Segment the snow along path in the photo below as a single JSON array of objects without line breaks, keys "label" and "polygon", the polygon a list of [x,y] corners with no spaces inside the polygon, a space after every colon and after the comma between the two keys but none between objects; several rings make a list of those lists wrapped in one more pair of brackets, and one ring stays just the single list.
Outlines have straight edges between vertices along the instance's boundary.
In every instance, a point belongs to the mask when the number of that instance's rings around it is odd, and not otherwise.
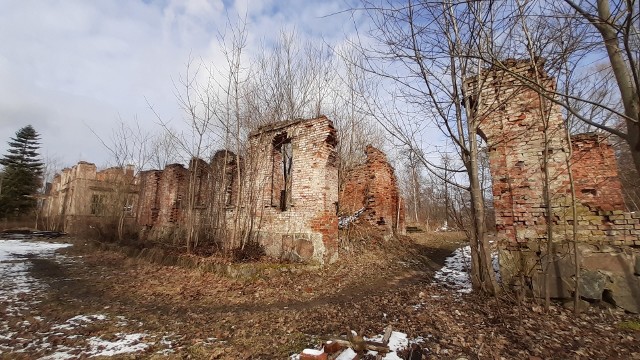
[{"label": "snow along path", "polygon": [[[17,240],[0,240],[0,303],[6,304],[3,319],[10,315],[14,316],[19,315],[31,305],[38,302],[37,292],[44,290],[46,288],[46,284],[33,277],[29,273],[29,258],[37,257],[40,258],[56,258],[55,251],[58,249],[70,246],[72,244],[67,244],[40,242]],[[0,329],[6,325],[3,320],[0,324]]]},{"label": "snow along path", "polygon": [[[16,343],[23,345],[23,340],[19,334],[32,325],[26,318],[31,308],[40,301],[42,293],[46,290],[47,284],[33,277],[29,272],[31,265],[30,258],[41,258],[55,259],[55,250],[72,245],[68,244],[53,243],[19,240],[0,240],[0,311],[2,315],[0,319],[0,354],[11,351]],[[33,317],[32,321],[42,321],[41,317]]]},{"label": "snow along path", "polygon": [[[412,344],[420,344],[424,342],[424,338],[420,337],[413,339],[408,339],[407,334],[400,332],[392,331],[388,344],[390,352],[382,356],[382,360],[403,360],[397,353],[407,348]],[[352,348],[346,348],[340,352],[334,360],[353,360],[357,354]],[[308,355],[320,355],[325,352],[321,349],[305,349],[301,352]],[[384,336],[381,334],[370,338],[364,337],[366,341],[382,342]],[[300,360],[301,356],[300,354],[295,354],[290,356],[289,360]],[[368,351],[365,355],[370,356],[375,356],[379,354],[375,351]]]},{"label": "snow along path", "polygon": [[[130,325],[130,321],[120,315],[111,320],[105,314],[79,315],[70,318],[62,323],[51,322],[41,316],[33,316],[36,305],[43,300],[49,286],[46,282],[32,276],[30,270],[34,259],[54,261],[59,264],[74,260],[69,257],[54,253],[59,249],[71,246],[71,244],[51,243],[39,241],[0,239],[0,358],[13,355],[21,357],[62,360],[81,357],[108,356],[140,352],[157,343],[164,348],[164,353],[171,352],[173,346],[167,335],[161,339],[143,332],[133,333],[120,332],[89,337],[84,335],[82,329],[90,325],[108,328],[111,322],[116,328]],[[133,327],[142,327],[141,322]]]},{"label": "snow along path", "polygon": [[[469,276],[469,272],[471,265],[471,247],[469,245],[456,249],[452,255],[445,259],[445,265],[434,275],[434,283],[444,284],[461,293],[470,293],[472,290],[472,284]],[[498,281],[500,280],[498,253],[496,252],[492,252],[492,265]]]}]

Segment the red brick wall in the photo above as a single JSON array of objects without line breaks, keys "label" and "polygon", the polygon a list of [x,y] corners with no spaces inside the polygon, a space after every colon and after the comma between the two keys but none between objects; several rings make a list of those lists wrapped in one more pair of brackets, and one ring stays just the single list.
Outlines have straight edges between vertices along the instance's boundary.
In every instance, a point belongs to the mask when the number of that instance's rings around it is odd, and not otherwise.
[{"label": "red brick wall", "polygon": [[394,169],[389,163],[385,154],[369,144],[365,150],[366,158],[365,163],[357,166],[346,174],[339,201],[341,214],[350,215],[361,209],[366,208],[357,221],[369,224],[389,233],[403,232],[404,226],[404,207],[401,201]]},{"label": "red brick wall", "polygon": [[187,201],[186,197],[189,179],[189,171],[180,164],[172,164],[167,166],[162,171],[158,170],[147,171],[140,173],[140,179],[141,193],[139,197],[137,213],[138,215],[138,224],[144,226],[159,226],[176,225],[181,223],[183,219],[183,213]]},{"label": "red brick wall", "polygon": [[[555,90],[555,79],[547,75],[543,69],[543,61],[535,69],[529,61],[508,60],[509,71],[493,68],[485,70],[477,77],[469,79],[467,83],[473,102],[477,105],[476,120],[480,122],[480,133],[487,141],[492,179],[497,233],[500,247],[504,278],[519,271],[534,269],[540,263],[539,252],[547,238],[547,222],[544,192],[544,177],[545,119],[548,119],[546,137],[549,151],[547,160],[550,178],[549,192],[553,218],[553,241],[564,242],[573,240],[573,223],[577,222],[577,239],[584,243],[618,245],[640,245],[640,213],[626,213],[614,153],[603,137],[595,134],[576,135],[572,139],[573,155],[568,159],[569,149],[561,106],[544,99],[529,88],[520,77],[539,80],[549,90]],[[578,217],[573,216],[568,164],[570,164],[576,187]],[[512,264],[517,270],[509,269]]]},{"label": "red brick wall", "polygon": [[[169,165],[163,170],[156,170],[144,171],[139,174],[140,192],[140,197],[137,209],[137,224],[154,230],[143,234],[151,239],[160,238],[169,234],[179,234],[180,226],[186,222],[190,176],[193,176],[195,196],[194,201],[194,215],[197,223],[201,226],[208,226],[207,231],[211,231],[211,227],[219,229],[218,214],[226,212],[226,207],[233,205],[235,198],[232,192],[237,192],[238,183],[234,178],[236,174],[236,155],[230,152],[220,151],[213,156],[211,164],[201,159],[191,159],[189,170],[178,164]],[[224,169],[227,176],[221,175]],[[224,223],[224,216],[219,220]],[[225,167],[225,152],[227,163]],[[217,233],[210,236],[220,235]]]},{"label": "red brick wall", "polygon": [[[570,190],[567,162],[571,162],[575,183],[578,187],[576,193],[581,206],[586,207],[582,212],[593,212],[592,216],[599,216],[598,211],[624,209],[613,151],[607,144],[589,136],[579,136],[572,142],[576,146],[572,159],[567,158],[568,146],[564,121],[559,105],[543,99],[514,75],[498,69],[489,69],[482,73],[480,84],[475,78],[469,83],[479,102],[477,111],[481,131],[488,143],[498,235],[504,240],[516,243],[525,243],[546,238],[546,225],[544,190],[544,148],[545,140],[543,114],[548,120],[547,135],[549,152],[548,163],[550,178],[550,197],[555,220],[560,238],[566,237],[563,226],[567,224],[570,211]],[[510,70],[521,76],[534,77],[535,72],[528,61],[512,61]],[[555,80],[547,75],[540,67],[537,76],[544,85],[552,91],[555,87]]]},{"label": "red brick wall", "polygon": [[[326,117],[322,116],[314,119],[298,120],[276,123],[262,127],[250,134],[243,189],[247,192],[246,198],[258,198],[252,208],[244,207],[240,211],[245,212],[251,209],[245,216],[253,217],[258,240],[265,246],[268,255],[279,257],[298,256],[305,260],[315,260],[321,262],[331,262],[337,260],[337,249],[338,227],[336,211],[338,196],[338,178],[336,144],[336,132],[332,122]],[[289,207],[283,212],[280,207],[279,192],[283,186],[282,171],[274,171],[274,166],[281,166],[281,157],[274,149],[274,141],[283,138],[290,139],[292,152],[291,189]]]},{"label": "red brick wall", "polygon": [[162,170],[151,170],[147,171],[143,171],[139,175],[140,193],[138,202],[137,213],[137,223],[141,226],[153,226],[157,221],[159,210],[159,187],[162,174]]},{"label": "red brick wall", "polygon": [[602,134],[594,133],[571,136],[572,148],[571,167],[573,174],[577,197],[583,205],[602,210],[625,210],[622,187],[619,177],[615,153],[613,148]]},{"label": "red brick wall", "polygon": [[161,177],[159,196],[159,211],[158,224],[162,225],[169,224],[180,224],[183,219],[183,210],[186,206],[187,200],[187,192],[189,177],[189,171],[179,164],[174,164],[166,166]]}]

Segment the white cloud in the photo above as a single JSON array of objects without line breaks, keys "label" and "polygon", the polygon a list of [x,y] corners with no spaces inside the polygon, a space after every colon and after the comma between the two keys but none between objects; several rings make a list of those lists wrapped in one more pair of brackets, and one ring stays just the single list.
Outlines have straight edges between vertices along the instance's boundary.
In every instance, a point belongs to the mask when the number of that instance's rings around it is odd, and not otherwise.
[{"label": "white cloud", "polygon": [[145,98],[167,119],[178,119],[181,115],[172,93],[172,79],[182,73],[190,56],[220,62],[217,39],[230,19],[247,14],[249,34],[248,52],[257,51],[263,39],[276,38],[281,28],[297,30],[298,34],[313,41],[339,42],[351,29],[348,15],[322,17],[347,7],[342,0],[329,1],[177,0],[151,1],[100,1],[70,0],[62,1],[0,0],[0,115],[0,155],[5,153],[7,140],[22,126],[32,124],[42,136],[43,152],[60,157],[67,166],[81,159],[105,165],[109,157],[87,127],[108,138],[112,126],[119,118],[130,120],[137,116],[140,122],[151,128],[155,126],[153,114],[148,108]]}]

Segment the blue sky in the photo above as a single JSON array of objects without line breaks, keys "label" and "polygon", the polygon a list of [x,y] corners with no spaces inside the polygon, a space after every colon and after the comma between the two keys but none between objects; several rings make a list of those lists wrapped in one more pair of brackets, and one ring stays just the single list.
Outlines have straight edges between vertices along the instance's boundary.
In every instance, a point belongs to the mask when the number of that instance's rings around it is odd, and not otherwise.
[{"label": "blue sky", "polygon": [[80,160],[95,162],[99,166],[107,164],[108,156],[89,128],[107,138],[114,124],[121,120],[131,121],[136,117],[143,126],[155,127],[154,118],[145,99],[149,100],[164,118],[173,119],[181,116],[172,91],[172,81],[182,73],[190,56],[215,62],[220,60],[217,36],[224,31],[228,20],[246,14],[248,21],[248,56],[259,50],[262,43],[269,44],[283,30],[295,30],[303,40],[338,45],[354,33],[353,22],[349,13],[326,16],[350,8],[346,0],[305,1],[299,0],[167,0],[159,1],[75,0],[53,1],[25,0],[0,0],[0,153],[6,153],[6,141],[21,127],[30,124],[42,135],[42,155],[58,158],[62,165],[70,165]]}]

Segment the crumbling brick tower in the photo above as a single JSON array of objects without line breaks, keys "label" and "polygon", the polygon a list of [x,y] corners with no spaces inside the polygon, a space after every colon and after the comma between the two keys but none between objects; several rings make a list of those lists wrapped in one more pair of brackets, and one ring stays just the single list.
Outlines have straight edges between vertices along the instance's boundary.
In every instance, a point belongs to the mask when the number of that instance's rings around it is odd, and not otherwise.
[{"label": "crumbling brick tower", "polygon": [[[561,113],[559,107],[543,99],[533,90],[517,79],[516,74],[536,81],[536,74],[529,61],[513,61],[509,63],[511,73],[498,69],[483,70],[478,83],[472,79],[469,83],[475,95],[472,101],[477,102],[476,112],[480,122],[479,128],[488,145],[498,237],[501,243],[516,249],[527,244],[530,239],[546,239],[546,202],[544,198],[544,170],[545,126],[544,115],[547,125],[546,136],[548,143],[548,157],[547,162],[549,170],[551,202],[555,212],[562,209],[569,194],[567,164],[568,149],[565,130]],[[552,90],[555,86],[554,80],[546,75],[539,64],[537,78],[544,87]]]},{"label": "crumbling brick tower", "polygon": [[[578,223],[577,239],[583,244],[638,245],[637,214],[626,213],[613,150],[601,134],[585,134],[572,137],[574,152],[569,159],[569,147],[561,109],[558,105],[542,97],[525,83],[525,78],[551,91],[555,90],[555,79],[547,75],[543,68],[544,62],[539,60],[535,67],[529,60],[505,62],[508,70],[497,68],[485,69],[479,76],[466,80],[474,104],[481,134],[487,141],[495,207],[497,236],[500,249],[501,274],[506,282],[514,276],[523,276],[533,283],[534,292],[540,288],[540,268],[546,248],[547,230],[545,187],[545,140],[548,148],[546,163],[549,174],[549,195],[553,220],[554,261],[567,254],[567,242],[573,238],[573,221]],[[568,169],[570,165],[573,173],[579,218],[573,219],[570,183]],[[554,290],[558,298],[569,294],[570,290],[558,285]],[[564,281],[566,266],[554,276],[559,283]],[[590,254],[599,251],[591,249]]]}]

